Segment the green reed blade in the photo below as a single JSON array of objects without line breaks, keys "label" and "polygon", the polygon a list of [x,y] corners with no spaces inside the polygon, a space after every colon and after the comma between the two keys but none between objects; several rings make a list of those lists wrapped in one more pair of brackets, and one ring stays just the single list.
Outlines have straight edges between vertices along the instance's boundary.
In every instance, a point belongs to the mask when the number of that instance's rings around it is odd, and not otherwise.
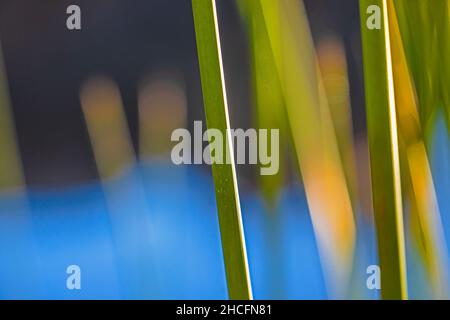
[{"label": "green reed blade", "polygon": [[[253,118],[257,127],[261,129],[279,129],[280,133],[280,148],[282,151],[288,148],[290,140],[288,135],[289,131],[284,106],[284,101],[281,90],[281,86],[270,44],[266,30],[264,19],[260,7],[254,3],[260,0],[238,0],[237,4],[246,27],[249,40],[252,82],[253,99],[255,110]],[[277,203],[277,199],[284,180],[285,171],[283,165],[281,165],[277,174],[273,175],[263,175],[259,176],[259,180],[261,191],[269,208],[273,211]],[[284,165],[285,161],[284,152],[280,152],[280,163]]]},{"label": "green reed blade", "polygon": [[223,64],[221,55],[220,38],[217,17],[217,12],[215,0],[193,0],[192,3],[199,62],[207,127],[220,130],[223,137],[228,137],[224,143],[226,149],[231,159],[230,164],[222,164],[214,163],[212,166],[222,243],[228,288],[229,299],[252,299],[252,294],[249,274],[239,198],[231,141],[228,130],[230,128],[225,84],[223,72]]},{"label": "green reed blade", "polygon": [[407,64],[396,13],[396,8],[392,2],[388,2],[390,34],[390,40],[392,51],[393,73],[399,132],[399,148],[401,156],[401,174],[403,183],[405,187],[404,194],[409,201],[411,207],[410,212],[410,219],[416,243],[424,263],[427,274],[435,298],[442,298],[446,296],[447,286],[447,251],[444,238],[444,234],[429,163],[425,146],[423,132],[419,117],[414,87]]},{"label": "green reed blade", "polygon": [[439,84],[440,79],[444,72],[447,59],[446,51],[444,48],[449,39],[446,36],[446,28],[448,28],[448,19],[447,12],[448,0],[435,0],[431,1],[415,0],[398,0],[394,1],[397,12],[398,20],[405,48],[405,52],[417,92],[419,114],[427,145],[427,147],[430,143],[438,109],[442,107],[443,101],[443,93],[448,92],[447,86]]},{"label": "green reed blade", "polygon": [[[389,36],[388,11],[386,0],[360,0],[360,9],[364,67],[367,121],[371,168],[373,203],[377,235],[379,259],[381,271],[381,295],[383,299],[407,299],[406,263],[404,237],[403,214],[400,177],[400,170],[394,84]],[[381,29],[368,30],[366,21],[368,17],[367,8],[372,5],[377,5],[381,10]]]},{"label": "green reed blade", "polygon": [[440,85],[442,93],[444,113],[446,117],[447,123],[447,128],[450,135],[450,90],[449,86],[450,80],[450,36],[450,1],[446,0],[440,0],[444,2],[443,6],[441,8],[443,13],[441,16],[441,20],[439,26],[439,30],[443,30],[437,34],[439,38],[438,43],[440,47],[440,59],[438,60],[442,62],[442,70],[443,71],[439,72],[440,78]]}]

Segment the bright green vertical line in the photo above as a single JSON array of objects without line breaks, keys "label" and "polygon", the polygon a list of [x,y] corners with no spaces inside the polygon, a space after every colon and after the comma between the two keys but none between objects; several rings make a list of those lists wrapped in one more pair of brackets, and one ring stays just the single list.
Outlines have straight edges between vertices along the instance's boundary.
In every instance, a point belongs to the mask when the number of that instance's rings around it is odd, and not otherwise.
[{"label": "bright green vertical line", "polygon": [[198,54],[206,119],[208,128],[214,128],[220,130],[223,137],[227,137],[225,143],[226,151],[231,160],[229,164],[220,164],[216,163],[211,166],[214,180],[222,244],[229,295],[229,299],[252,299],[252,294],[247,261],[247,257],[242,222],[235,168],[230,136],[227,100],[222,61],[216,5],[214,0],[193,0],[192,3]]},{"label": "bright green vertical line", "polygon": [[[377,233],[378,250],[381,273],[381,295],[383,299],[407,299],[407,288],[402,201],[401,194],[400,171],[395,99],[391,54],[387,4],[386,0],[360,0],[360,6],[361,26],[363,49],[365,88],[367,121],[372,183],[373,203]],[[368,29],[367,20],[375,12],[367,13],[368,8],[374,5],[380,9],[381,29]]]}]

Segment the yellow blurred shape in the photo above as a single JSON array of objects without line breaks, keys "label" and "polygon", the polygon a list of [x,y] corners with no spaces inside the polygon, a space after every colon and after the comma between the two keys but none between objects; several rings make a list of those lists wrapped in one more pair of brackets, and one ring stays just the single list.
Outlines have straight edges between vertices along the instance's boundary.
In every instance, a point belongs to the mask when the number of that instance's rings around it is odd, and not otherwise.
[{"label": "yellow blurred shape", "polygon": [[171,135],[174,129],[186,127],[186,121],[187,103],[185,91],[178,81],[173,77],[163,76],[159,76],[150,79],[143,84],[140,89],[138,101],[139,111],[139,152],[141,156],[163,156],[170,153],[171,143]]},{"label": "yellow blurred shape", "polygon": [[0,189],[18,188],[22,186],[24,181],[23,176],[21,161],[17,144],[15,129],[11,112],[9,92],[5,68],[3,62],[3,57],[1,47],[0,48]]},{"label": "yellow blurred shape", "polygon": [[400,151],[407,159],[401,163],[402,174],[408,197],[411,202],[411,217],[419,248],[424,261],[433,292],[436,298],[443,298],[447,296],[447,280],[448,260],[442,225],[429,163],[425,146],[423,133],[420,122],[417,106],[415,91],[407,64],[397,19],[395,7],[392,1],[387,1],[389,13],[390,40],[392,48],[392,60],[398,123],[400,143]]},{"label": "yellow blurred shape", "polygon": [[260,1],[279,75],[298,160],[303,180],[314,229],[317,239],[324,272],[331,297],[343,297],[346,292],[352,265],[355,236],[355,226],[351,201],[342,163],[339,154],[338,145],[327,99],[320,75],[318,65],[303,3],[295,0],[262,0]]},{"label": "yellow blurred shape", "polygon": [[356,184],[356,162],[355,158],[352,119],[352,113],[350,105],[349,88],[346,58],[345,51],[342,42],[333,37],[330,37],[319,41],[317,52],[324,87],[326,94],[338,144],[342,163],[344,168],[348,187],[353,200],[357,199],[356,192],[357,188]]},{"label": "yellow blurred shape", "polygon": [[132,164],[135,160],[134,153],[123,109],[120,93],[115,83],[108,79],[99,77],[89,80],[83,87],[80,95],[82,107],[94,152],[98,169],[102,178],[109,178],[119,173],[124,166]]}]

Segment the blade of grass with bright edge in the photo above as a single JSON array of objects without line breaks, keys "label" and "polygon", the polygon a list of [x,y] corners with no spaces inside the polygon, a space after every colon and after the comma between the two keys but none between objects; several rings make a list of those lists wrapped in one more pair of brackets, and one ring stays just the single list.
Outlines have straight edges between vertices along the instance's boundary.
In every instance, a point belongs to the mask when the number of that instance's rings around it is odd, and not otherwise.
[{"label": "blade of grass with bright edge", "polygon": [[216,4],[214,0],[193,0],[192,4],[199,62],[207,127],[220,130],[223,137],[227,137],[224,142],[227,154],[229,154],[231,160],[229,164],[212,164],[212,171],[214,180],[222,244],[229,295],[229,299],[252,299],[252,294],[245,243],[234,161],[232,142],[229,131],[230,126],[229,122],[227,100],[223,70]]},{"label": "blade of grass with bright edge", "polygon": [[253,110],[252,121],[256,128],[270,130],[275,129],[279,130],[279,164],[279,171],[274,175],[258,175],[258,184],[267,208],[261,213],[265,215],[264,244],[267,252],[265,264],[268,272],[265,280],[268,290],[271,299],[282,299],[285,295],[284,281],[285,275],[282,260],[282,244],[283,234],[282,225],[278,211],[278,201],[286,176],[286,156],[288,149],[292,144],[292,140],[287,136],[291,133],[288,128],[280,82],[267,34],[263,17],[259,7],[254,5],[255,0],[237,0],[236,2],[246,29],[249,43],[249,56],[251,73]]},{"label": "blade of grass with bright edge", "polygon": [[[404,235],[399,156],[396,111],[390,43],[387,4],[386,0],[360,0],[360,8],[361,26],[363,50],[367,122],[371,169],[373,202],[377,235],[379,261],[381,272],[381,295],[383,299],[407,299],[406,265]],[[377,5],[381,10],[381,29],[371,30],[367,28],[368,15],[367,10],[370,5]]]},{"label": "blade of grass with bright edge", "polygon": [[405,192],[411,203],[411,220],[414,221],[415,238],[424,261],[433,292],[435,298],[445,298],[447,289],[447,251],[444,238],[444,234],[429,164],[423,138],[423,134],[417,108],[414,88],[408,68],[398,24],[395,6],[391,1],[388,2],[389,16],[390,40],[392,51],[392,60],[398,124],[399,128],[400,152],[403,156],[401,162],[402,179],[406,188]]},{"label": "blade of grass with bright edge", "polygon": [[294,0],[261,0],[253,3],[261,7],[271,48],[285,101],[286,110],[300,170],[305,187],[305,191],[327,283],[328,292],[332,298],[342,298],[346,294],[353,255],[355,235],[355,226],[351,201],[339,153],[338,145],[324,88],[320,78],[320,74],[303,2]]}]

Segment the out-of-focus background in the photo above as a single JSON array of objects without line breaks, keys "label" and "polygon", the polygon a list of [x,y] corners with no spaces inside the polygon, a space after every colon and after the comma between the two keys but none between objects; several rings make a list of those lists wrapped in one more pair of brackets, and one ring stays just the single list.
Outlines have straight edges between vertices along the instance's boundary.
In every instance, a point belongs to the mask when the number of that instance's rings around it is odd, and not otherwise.
[{"label": "out-of-focus background", "polygon": [[[174,165],[170,160],[172,130],[185,127],[192,131],[194,120],[205,120],[191,3],[186,0],[2,1],[0,5],[0,37],[2,60],[0,64],[0,275],[0,298],[88,299],[93,298],[130,299],[227,298],[227,291],[211,168],[206,165]],[[245,235],[254,297],[258,299],[280,299],[379,298],[379,290],[367,287],[368,267],[378,264],[371,195],[369,156],[367,137],[359,1],[306,0],[293,5],[299,16],[287,18],[304,27],[310,39],[299,32],[297,39],[314,48],[316,61],[328,107],[319,129],[307,128],[301,132],[313,142],[299,147],[292,137],[309,110],[292,111],[288,94],[278,87],[276,65],[260,28],[260,16],[252,10],[251,0],[217,1],[231,124],[234,128],[270,127],[280,128],[280,171],[275,177],[261,178],[255,165],[238,165],[237,172]],[[439,226],[444,232],[436,253],[445,261],[450,233],[450,145],[444,114],[435,111],[433,124],[426,127],[426,152],[433,183],[432,203],[438,206]],[[414,298],[435,297],[435,282],[449,283],[444,276],[449,268],[439,269],[439,280],[433,279],[438,271],[427,266],[430,253],[423,255],[417,229],[415,198],[404,195],[409,294]],[[315,155],[306,156],[314,144],[322,145],[330,164],[315,168],[309,176],[305,170]],[[73,3],[81,8],[81,31],[71,31],[66,28],[66,8]],[[68,290],[66,268],[71,265],[81,266],[81,290]],[[313,182],[326,180],[332,179],[318,195]],[[321,209],[333,215],[331,219],[313,215]],[[415,176],[402,182],[408,191],[408,181],[424,178]],[[420,49],[411,56],[420,61]],[[322,142],[312,135],[321,133]],[[310,71],[297,68],[298,73]]]}]

